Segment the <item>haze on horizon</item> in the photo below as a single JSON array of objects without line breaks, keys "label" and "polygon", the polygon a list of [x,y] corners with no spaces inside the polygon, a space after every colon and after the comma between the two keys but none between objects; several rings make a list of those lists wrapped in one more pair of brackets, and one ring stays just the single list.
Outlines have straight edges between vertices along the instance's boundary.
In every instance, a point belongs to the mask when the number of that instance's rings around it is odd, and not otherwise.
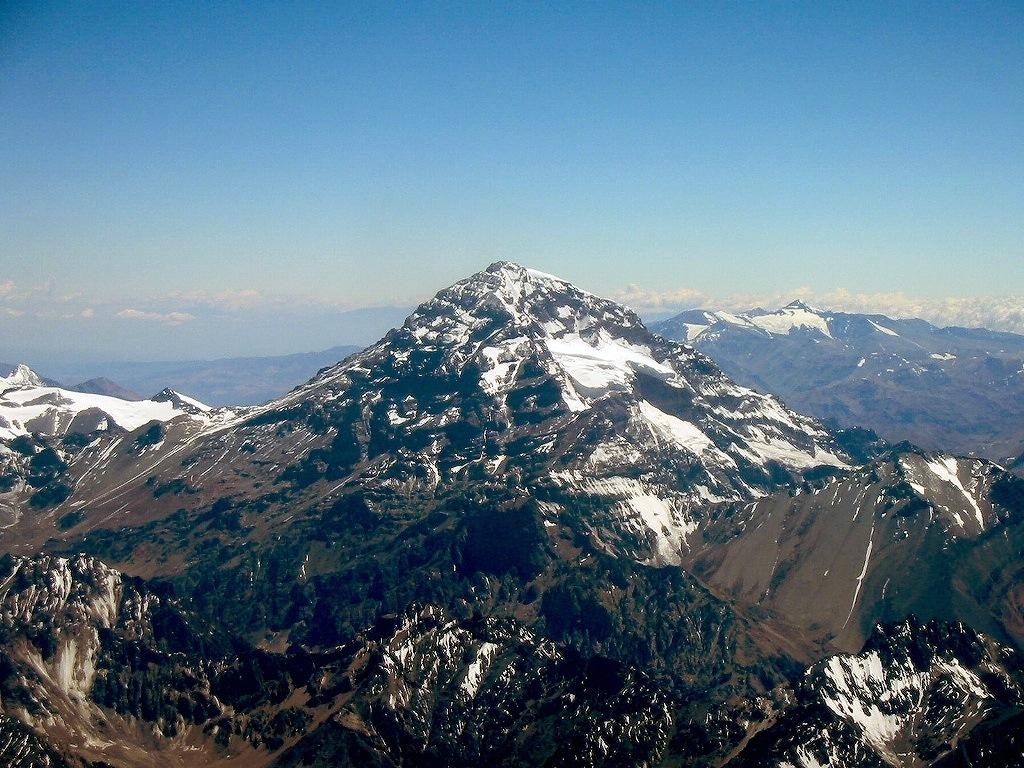
[{"label": "haze on horizon", "polygon": [[252,8],[247,3],[101,4],[5,4],[0,14],[0,360],[28,354],[119,359],[171,359],[294,352],[369,341],[415,303],[497,259],[517,260],[658,315],[693,306],[769,307],[799,297],[830,307],[1024,331],[1024,9],[1019,3],[791,4],[505,4],[287,6]]}]

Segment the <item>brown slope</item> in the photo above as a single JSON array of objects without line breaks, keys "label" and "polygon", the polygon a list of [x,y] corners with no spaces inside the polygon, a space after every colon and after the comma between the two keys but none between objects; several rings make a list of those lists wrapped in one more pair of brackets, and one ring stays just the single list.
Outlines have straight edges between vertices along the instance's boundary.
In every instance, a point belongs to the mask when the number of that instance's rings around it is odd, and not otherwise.
[{"label": "brown slope", "polygon": [[[1020,595],[1024,572],[1014,550],[1024,536],[1024,506],[1020,480],[995,465],[972,459],[955,460],[936,454],[905,453],[797,494],[777,494],[751,504],[722,507],[704,529],[687,566],[721,597],[769,608],[819,639],[851,652],[857,650],[876,621],[900,619],[909,614],[964,621],[1003,640],[1022,645]],[[955,466],[957,483],[945,471]]]}]

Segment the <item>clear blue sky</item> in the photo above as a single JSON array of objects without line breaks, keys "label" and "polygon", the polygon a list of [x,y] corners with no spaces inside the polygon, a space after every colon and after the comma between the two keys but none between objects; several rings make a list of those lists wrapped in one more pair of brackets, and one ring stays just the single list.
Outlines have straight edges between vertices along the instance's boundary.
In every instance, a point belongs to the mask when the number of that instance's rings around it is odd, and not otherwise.
[{"label": "clear blue sky", "polygon": [[[709,296],[813,290],[892,291],[927,297],[1024,293],[1024,3],[756,3],[402,4],[105,2],[57,3],[0,3],[0,313],[0,360],[11,340],[59,349],[61,304],[75,320],[63,343],[93,323],[95,344],[139,345],[133,327],[151,324],[149,354],[184,355],[214,312],[327,313],[354,306],[410,304],[499,258],[521,261],[609,295],[631,284],[653,292],[687,287]],[[258,339],[241,337],[227,354],[311,349],[349,341],[282,323]],[[32,307],[51,306],[48,322],[26,325]],[[224,346],[209,327],[202,340]]]}]

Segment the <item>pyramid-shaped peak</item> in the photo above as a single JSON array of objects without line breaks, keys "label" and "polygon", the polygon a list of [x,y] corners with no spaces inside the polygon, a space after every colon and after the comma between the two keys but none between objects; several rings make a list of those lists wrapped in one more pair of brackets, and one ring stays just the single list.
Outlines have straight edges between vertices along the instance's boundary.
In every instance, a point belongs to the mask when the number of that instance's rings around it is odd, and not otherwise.
[{"label": "pyramid-shaped peak", "polygon": [[478,339],[482,326],[490,327],[498,323],[508,329],[518,328],[529,336],[561,336],[568,332],[578,332],[599,327],[632,331],[643,327],[642,321],[634,312],[616,302],[593,295],[556,276],[507,261],[499,261],[439,292],[434,298],[420,306],[406,321],[405,329],[420,329],[416,336],[439,334],[450,341],[455,336],[464,336],[469,329],[478,329],[472,335]]},{"label": "pyramid-shaped peak", "polygon": [[557,276],[515,263],[510,261],[500,260],[489,265],[484,272],[499,275],[514,280],[537,281],[547,281],[569,285],[568,281]]},{"label": "pyramid-shaped peak", "polygon": [[796,299],[785,305],[784,309],[802,310],[814,313],[818,313],[820,310],[800,299]]},{"label": "pyramid-shaped peak", "polygon": [[306,462],[301,475],[336,482],[365,471],[373,483],[422,483],[433,494],[447,482],[472,477],[525,487],[536,481],[565,494],[604,498],[625,516],[618,530],[634,542],[638,531],[651,530],[640,557],[658,562],[677,562],[691,524],[687,512],[715,500],[747,499],[777,486],[776,465],[798,473],[822,464],[845,465],[829,434],[811,420],[791,412],[773,398],[736,385],[699,352],[650,333],[634,312],[615,302],[589,294],[560,279],[510,262],[499,262],[439,292],[378,343],[321,374],[273,405],[284,419],[302,402],[319,413],[317,430],[332,426],[331,445],[348,445],[335,464]]},{"label": "pyramid-shaped peak", "polygon": [[162,390],[151,398],[153,402],[167,402],[176,408],[192,414],[209,412],[212,408],[196,399],[183,394],[169,387]]}]

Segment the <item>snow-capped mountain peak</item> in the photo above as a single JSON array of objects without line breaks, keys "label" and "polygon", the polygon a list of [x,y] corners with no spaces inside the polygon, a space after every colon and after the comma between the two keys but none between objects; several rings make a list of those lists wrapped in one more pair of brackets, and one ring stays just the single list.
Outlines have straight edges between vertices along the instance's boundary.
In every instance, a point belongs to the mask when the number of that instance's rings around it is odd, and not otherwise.
[{"label": "snow-capped mountain peak", "polygon": [[205,404],[196,399],[178,392],[170,388],[165,388],[151,399],[154,402],[163,402],[171,404],[174,408],[183,412],[193,414],[200,414],[209,412],[213,410],[211,406]]},{"label": "snow-capped mountain peak", "polygon": [[0,377],[0,391],[12,388],[42,387],[44,384],[42,380],[30,367],[25,364],[18,364],[12,373],[5,377]]},{"label": "snow-capped mountain peak", "polygon": [[507,331],[531,330],[531,335],[558,338],[573,332],[581,333],[609,323],[628,329],[642,327],[639,316],[620,305],[585,292],[557,277],[502,260],[440,292],[432,299],[419,307],[406,321],[404,328],[415,331],[417,340],[426,343],[463,343],[501,326]]},{"label": "snow-capped mountain peak", "polygon": [[383,479],[419,477],[435,491],[438,485],[466,476],[505,477],[511,472],[526,483],[553,483],[567,494],[611,499],[632,530],[648,535],[658,560],[673,561],[693,523],[688,510],[715,500],[757,497],[785,477],[824,464],[844,466],[842,454],[819,424],[788,410],[773,398],[733,384],[705,355],[650,333],[633,310],[581,290],[559,278],[507,262],[500,262],[438,293],[377,344],[318,376],[273,406],[285,411],[318,403],[328,414],[317,419],[317,429],[330,424],[344,466],[308,462],[303,477],[323,472],[338,480],[369,465]]},{"label": "snow-capped mountain peak", "polygon": [[795,299],[784,306],[784,309],[788,309],[801,310],[816,313],[822,312],[817,308],[807,303],[800,299]]},{"label": "snow-capped mountain peak", "polygon": [[165,390],[151,400],[129,401],[110,396],[79,392],[51,386],[27,385],[18,387],[8,387],[0,392],[0,439],[7,440],[22,435],[34,433],[51,436],[62,436],[70,432],[86,434],[96,431],[132,431],[151,421],[166,422],[186,414],[203,422],[230,418],[232,410],[223,408],[216,412],[208,406],[169,390]]}]

